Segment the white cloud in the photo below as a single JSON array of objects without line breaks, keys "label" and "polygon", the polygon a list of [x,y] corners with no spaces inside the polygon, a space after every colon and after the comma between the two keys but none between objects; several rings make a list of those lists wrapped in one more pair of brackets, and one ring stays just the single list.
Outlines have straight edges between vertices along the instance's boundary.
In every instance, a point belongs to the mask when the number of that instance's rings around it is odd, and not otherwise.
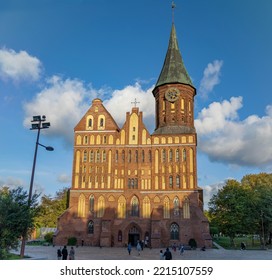
[{"label": "white cloud", "polygon": [[271,106],[267,106],[266,111],[266,115],[262,117],[256,115],[252,115],[243,120],[239,120],[237,111],[242,107],[242,97],[232,97],[229,102],[226,100],[221,103],[215,102],[211,104],[208,108],[204,108],[199,114],[197,119],[195,120],[195,124],[199,139],[199,149],[208,155],[211,160],[244,166],[253,166],[268,165],[272,163],[272,147],[271,143],[272,135],[272,111]]},{"label": "white cloud", "polygon": [[30,81],[35,81],[40,78],[41,68],[41,62],[35,57],[31,56],[25,51],[15,52],[14,50],[2,48],[0,51],[0,79],[5,80],[10,79],[16,82],[23,80]]},{"label": "white cloud", "polygon": [[57,182],[64,183],[70,183],[71,181],[71,176],[64,173],[62,174],[60,174],[57,179],[59,181]]},{"label": "white cloud", "polygon": [[25,115],[24,124],[28,128],[32,118],[34,115],[46,115],[47,119],[51,124],[50,128],[44,132],[48,135],[64,138],[65,143],[69,144],[73,143],[73,130],[75,125],[82,117],[85,113],[90,103],[89,101],[92,96],[94,97],[95,93],[89,89],[86,89],[82,81],[69,79],[63,80],[59,77],[55,76],[48,80],[48,87],[44,89],[39,93],[36,96],[31,102],[24,104]]},{"label": "white cloud", "polygon": [[210,200],[214,194],[217,194],[218,190],[222,189],[224,187],[225,183],[225,181],[221,182],[220,182],[204,186],[203,189],[203,190],[204,209],[207,210],[209,209],[208,204]]},{"label": "white cloud", "polygon": [[212,92],[213,88],[218,84],[220,83],[220,81],[221,69],[223,65],[223,61],[221,60],[214,60],[213,62],[208,64],[204,71],[203,76],[203,77],[200,84],[199,91],[200,96],[206,98],[209,93]]},{"label": "white cloud", "polygon": [[[44,131],[46,135],[62,138],[67,145],[72,146],[73,140],[73,133],[75,125],[79,122],[91,105],[91,100],[96,97],[105,95],[105,91],[109,94],[109,89],[105,88],[97,90],[86,86],[82,81],[74,79],[74,80],[69,79],[63,80],[57,76],[53,76],[48,82],[47,87],[37,94],[33,100],[24,104],[25,115],[24,124],[28,128],[32,118],[34,115],[46,115],[47,119],[51,124],[50,128]],[[141,103],[136,105],[144,112],[145,124],[148,126],[154,123],[154,98],[150,89],[146,90],[143,90],[138,82],[134,85],[130,85],[120,90],[115,90],[110,94],[110,98],[104,101],[104,105],[114,118],[119,125],[122,126],[125,120],[126,113],[134,105],[130,104],[136,99]]]}]

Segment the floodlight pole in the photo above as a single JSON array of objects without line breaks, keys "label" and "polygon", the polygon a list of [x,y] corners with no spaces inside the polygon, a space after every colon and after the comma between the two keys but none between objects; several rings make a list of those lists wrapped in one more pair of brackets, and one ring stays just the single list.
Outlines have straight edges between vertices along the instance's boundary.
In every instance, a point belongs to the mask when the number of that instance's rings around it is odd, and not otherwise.
[{"label": "floodlight pole", "polygon": [[[45,116],[33,116],[32,125],[31,130],[38,130],[37,135],[35,149],[33,163],[29,190],[28,203],[28,207],[30,207],[31,203],[33,188],[34,178],[36,163],[37,154],[39,145],[43,147],[47,150],[50,151],[54,151],[53,147],[47,146],[45,146],[39,143],[40,131],[42,129],[49,128],[50,124],[49,122],[47,123],[43,123],[47,120]],[[20,256],[22,258],[24,257],[25,247],[26,244],[28,227],[26,227],[22,237],[21,247]]]}]

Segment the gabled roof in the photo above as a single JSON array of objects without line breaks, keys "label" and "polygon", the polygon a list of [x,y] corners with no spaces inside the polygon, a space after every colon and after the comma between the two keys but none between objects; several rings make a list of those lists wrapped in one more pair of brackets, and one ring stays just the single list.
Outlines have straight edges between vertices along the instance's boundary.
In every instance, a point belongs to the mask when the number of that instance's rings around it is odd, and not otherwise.
[{"label": "gabled roof", "polygon": [[193,85],[190,78],[184,65],[178,45],[178,44],[175,27],[173,23],[172,26],[169,42],[167,53],[165,58],[163,67],[160,74],[159,78],[156,84],[155,88],[157,87],[165,84],[180,83],[189,85],[193,87]]}]

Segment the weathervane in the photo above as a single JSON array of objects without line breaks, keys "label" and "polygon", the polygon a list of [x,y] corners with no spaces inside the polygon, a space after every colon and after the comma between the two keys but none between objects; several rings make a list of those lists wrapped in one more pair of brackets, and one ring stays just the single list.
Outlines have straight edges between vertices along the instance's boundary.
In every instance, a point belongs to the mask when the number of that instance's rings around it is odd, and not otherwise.
[{"label": "weathervane", "polygon": [[137,102],[137,101],[136,97],[133,103],[132,101],[131,104],[134,104],[134,107],[137,107],[137,104],[141,102]]},{"label": "weathervane", "polygon": [[171,5],[172,9],[172,23],[174,23],[174,10],[176,7],[176,3],[175,5],[174,1],[172,1],[172,7]]}]

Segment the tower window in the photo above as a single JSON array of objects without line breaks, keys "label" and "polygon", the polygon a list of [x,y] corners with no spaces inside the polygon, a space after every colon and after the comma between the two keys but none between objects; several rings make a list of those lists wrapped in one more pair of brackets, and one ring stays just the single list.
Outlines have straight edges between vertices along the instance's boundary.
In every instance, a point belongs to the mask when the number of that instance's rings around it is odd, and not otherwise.
[{"label": "tower window", "polygon": [[169,187],[172,188],[173,188],[173,176],[171,176],[173,175],[169,176]]}]

